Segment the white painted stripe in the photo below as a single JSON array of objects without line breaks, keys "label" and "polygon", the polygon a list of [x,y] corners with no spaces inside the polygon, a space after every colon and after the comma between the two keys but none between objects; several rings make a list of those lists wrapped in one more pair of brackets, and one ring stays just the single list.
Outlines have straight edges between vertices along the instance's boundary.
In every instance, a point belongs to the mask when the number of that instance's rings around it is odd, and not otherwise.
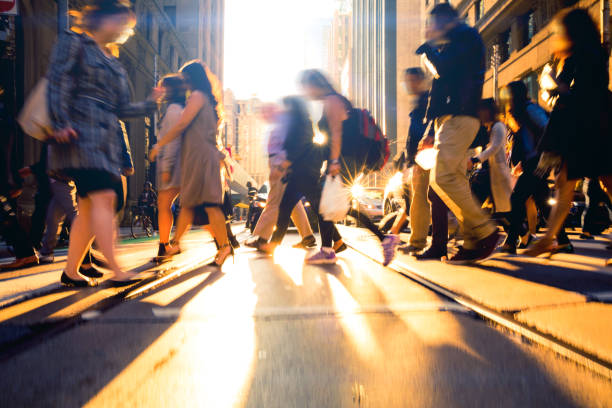
[{"label": "white painted stripe", "polygon": [[155,317],[162,318],[174,318],[180,316],[188,316],[206,318],[233,316],[237,316],[257,318],[277,317],[333,315],[337,316],[361,314],[380,314],[391,313],[395,314],[419,312],[444,311],[449,311],[463,313],[468,313],[470,310],[454,302],[414,302],[416,303],[377,304],[363,305],[353,308],[340,309],[328,306],[304,306],[282,307],[269,307],[259,308],[253,312],[249,313],[237,309],[211,313],[203,312],[184,311],[182,308],[160,308],[156,307],[152,308],[152,312]]}]

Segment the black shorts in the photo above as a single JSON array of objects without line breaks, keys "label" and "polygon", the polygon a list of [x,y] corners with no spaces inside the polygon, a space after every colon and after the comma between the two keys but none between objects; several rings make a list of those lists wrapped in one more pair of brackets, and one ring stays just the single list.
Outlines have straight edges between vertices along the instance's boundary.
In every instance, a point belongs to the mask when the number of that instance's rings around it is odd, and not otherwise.
[{"label": "black shorts", "polygon": [[63,172],[73,180],[76,186],[77,193],[79,197],[86,197],[91,193],[106,190],[111,190],[115,192],[117,202],[116,211],[118,212],[122,210],[125,204],[124,199],[124,195],[123,184],[120,177],[103,170],[93,169],[68,169]]}]

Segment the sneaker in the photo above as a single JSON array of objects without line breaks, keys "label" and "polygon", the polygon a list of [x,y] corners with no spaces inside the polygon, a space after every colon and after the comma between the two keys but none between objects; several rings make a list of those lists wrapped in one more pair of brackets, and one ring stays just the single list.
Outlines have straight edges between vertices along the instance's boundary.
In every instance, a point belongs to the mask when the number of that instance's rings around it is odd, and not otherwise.
[{"label": "sneaker", "polygon": [[429,248],[421,253],[417,254],[415,254],[415,258],[418,260],[440,260],[444,257],[447,257],[447,252],[445,249],[441,249],[433,247],[430,246]]},{"label": "sneaker", "polygon": [[423,251],[424,247],[418,247],[414,245],[410,244],[411,245],[403,246],[398,248],[399,251],[405,254],[410,254],[417,253]]},{"label": "sneaker", "polygon": [[305,237],[298,243],[294,245],[293,244],[293,248],[302,249],[314,248],[317,244],[316,239],[313,235],[308,235],[310,236]]},{"label": "sneaker", "polygon": [[53,253],[49,254],[42,254],[42,252],[39,256],[39,263],[42,264],[49,264],[54,263],[54,255]]},{"label": "sneaker", "polygon": [[563,244],[559,244],[552,249],[551,254],[564,253],[568,254],[572,254],[575,253],[574,246],[570,243],[567,243]]},{"label": "sneaker", "polygon": [[306,259],[304,263],[312,265],[323,264],[335,264],[337,261],[336,252],[332,249],[326,249],[322,249]]},{"label": "sneaker", "polygon": [[395,256],[397,247],[401,242],[400,238],[396,235],[387,235],[382,242],[383,252],[383,256],[384,260],[383,262],[383,266],[387,266],[391,263]]},{"label": "sneaker", "polygon": [[336,254],[338,254],[348,249],[347,245],[342,241],[339,242],[341,243],[334,243],[334,248],[333,248]]},{"label": "sneaker", "polygon": [[580,234],[580,239],[587,240],[593,240],[595,239],[593,235],[592,234],[583,232],[583,233]]},{"label": "sneaker", "polygon": [[19,258],[12,262],[7,264],[0,265],[0,271],[5,271],[25,268],[38,265],[39,261],[38,257],[35,253],[34,255],[27,257]]}]

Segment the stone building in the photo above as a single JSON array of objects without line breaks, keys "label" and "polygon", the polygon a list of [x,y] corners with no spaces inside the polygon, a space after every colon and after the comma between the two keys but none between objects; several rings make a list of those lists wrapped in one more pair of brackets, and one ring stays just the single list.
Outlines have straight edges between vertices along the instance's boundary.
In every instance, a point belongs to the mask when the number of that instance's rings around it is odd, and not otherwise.
[{"label": "stone building", "polygon": [[[607,0],[583,0],[579,1],[563,0],[463,0],[453,2],[467,22],[475,27],[480,31],[487,48],[487,72],[485,77],[484,96],[491,97],[495,94],[493,76],[493,47],[497,44],[499,57],[498,74],[498,89],[515,80],[525,80],[533,100],[537,100],[539,96],[538,78],[544,65],[551,61],[551,39],[553,31],[552,19],[564,6],[581,7],[588,9],[599,26],[605,19],[602,12],[602,6]],[[608,13],[607,20],[610,25],[610,17]]]},{"label": "stone building", "polygon": [[[176,72],[184,62],[197,58],[202,59],[221,79],[223,71],[223,0],[133,0],[132,4],[138,20],[134,35],[121,48],[119,57],[128,73],[133,100],[143,100],[149,95],[158,78],[169,72]],[[2,87],[8,86],[15,96],[12,101],[12,109],[17,112],[30,91],[46,71],[51,51],[57,37],[58,25],[58,2],[46,0],[18,0],[19,15],[15,19],[15,40],[17,52],[11,63],[2,62]],[[155,141],[155,118],[129,120],[127,124],[136,173],[129,180],[129,199],[134,200],[138,195],[145,181],[151,179],[152,169],[146,156],[150,147]],[[25,135],[18,135],[14,150],[20,164],[28,165],[38,160],[40,149],[40,143]],[[87,2],[82,0],[69,0],[68,7],[77,9]]]}]

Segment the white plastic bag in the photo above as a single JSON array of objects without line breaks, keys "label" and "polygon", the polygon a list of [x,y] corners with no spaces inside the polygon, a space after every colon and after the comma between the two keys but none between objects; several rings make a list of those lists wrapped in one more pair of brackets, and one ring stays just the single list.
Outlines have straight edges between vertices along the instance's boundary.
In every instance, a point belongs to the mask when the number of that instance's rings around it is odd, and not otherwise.
[{"label": "white plastic bag", "polygon": [[327,175],[323,189],[319,209],[319,211],[324,220],[329,221],[336,222],[344,220],[350,208],[350,190],[341,182],[341,176],[334,177],[330,175]]}]

